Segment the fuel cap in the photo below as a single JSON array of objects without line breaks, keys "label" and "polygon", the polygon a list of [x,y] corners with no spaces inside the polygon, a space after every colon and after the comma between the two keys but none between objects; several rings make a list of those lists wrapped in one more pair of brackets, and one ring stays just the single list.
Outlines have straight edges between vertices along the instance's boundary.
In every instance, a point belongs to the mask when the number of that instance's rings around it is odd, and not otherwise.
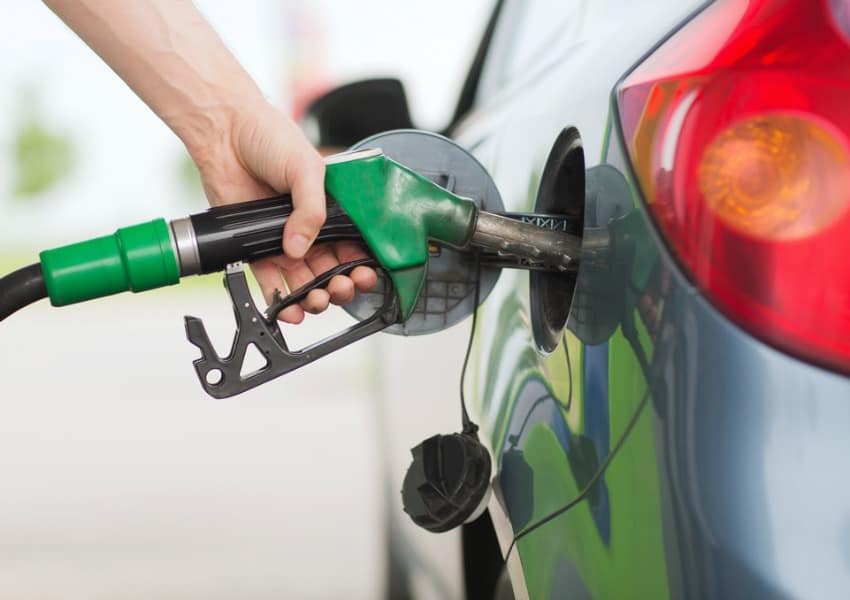
[{"label": "fuel cap", "polygon": [[411,450],[413,461],[407,472],[403,483],[402,496],[404,510],[417,525],[435,533],[448,531],[466,522],[472,521],[483,513],[489,497],[491,466],[489,453],[474,434],[464,433],[437,435],[427,439]]}]

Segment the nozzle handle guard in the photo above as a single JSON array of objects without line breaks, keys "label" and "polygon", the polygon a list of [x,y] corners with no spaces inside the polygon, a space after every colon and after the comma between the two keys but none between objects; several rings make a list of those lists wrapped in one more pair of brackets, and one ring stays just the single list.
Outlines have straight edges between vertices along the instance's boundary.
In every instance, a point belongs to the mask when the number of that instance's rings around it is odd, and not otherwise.
[{"label": "nozzle handle guard", "polygon": [[[314,361],[332,352],[384,329],[398,321],[398,306],[392,286],[388,286],[383,305],[371,318],[362,321],[333,336],[300,350],[290,350],[277,323],[276,314],[267,315],[258,310],[250,294],[242,264],[238,263],[226,267],[224,283],[232,302],[237,326],[230,352],[226,357],[219,356],[212,345],[202,320],[190,316],[184,317],[188,340],[201,350],[202,356],[193,363],[202,386],[208,394],[216,398],[227,398],[251,389]],[[279,303],[297,302],[314,288],[326,286],[331,277],[341,273],[336,269],[333,274],[318,279],[293,293]],[[254,372],[243,374],[247,350],[252,344],[266,360],[266,364]],[[362,261],[347,264],[349,271],[361,265]]]}]

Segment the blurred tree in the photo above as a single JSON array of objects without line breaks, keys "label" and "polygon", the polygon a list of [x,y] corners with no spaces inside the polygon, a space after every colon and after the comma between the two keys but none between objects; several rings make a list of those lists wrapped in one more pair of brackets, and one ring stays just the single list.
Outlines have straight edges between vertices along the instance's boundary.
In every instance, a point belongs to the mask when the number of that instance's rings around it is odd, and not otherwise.
[{"label": "blurred tree", "polygon": [[21,94],[19,115],[13,135],[13,159],[15,172],[13,194],[17,198],[27,198],[39,195],[55,185],[70,173],[74,161],[72,140],[67,134],[50,129],[40,114],[36,91],[26,90]]}]

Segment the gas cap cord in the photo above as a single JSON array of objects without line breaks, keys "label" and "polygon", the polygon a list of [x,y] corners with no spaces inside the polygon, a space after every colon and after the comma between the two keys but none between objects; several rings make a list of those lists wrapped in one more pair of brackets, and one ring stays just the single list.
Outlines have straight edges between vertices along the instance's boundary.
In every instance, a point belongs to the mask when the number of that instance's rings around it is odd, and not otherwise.
[{"label": "gas cap cord", "polygon": [[460,383],[460,398],[463,433],[474,435],[478,432],[478,425],[472,421],[469,416],[466,404],[465,391],[465,380],[476,330],[477,324],[478,309],[480,300],[481,267],[480,252],[476,250],[474,255],[475,269],[475,280],[474,305],[476,308],[473,312],[472,321],[469,338],[461,372]]}]

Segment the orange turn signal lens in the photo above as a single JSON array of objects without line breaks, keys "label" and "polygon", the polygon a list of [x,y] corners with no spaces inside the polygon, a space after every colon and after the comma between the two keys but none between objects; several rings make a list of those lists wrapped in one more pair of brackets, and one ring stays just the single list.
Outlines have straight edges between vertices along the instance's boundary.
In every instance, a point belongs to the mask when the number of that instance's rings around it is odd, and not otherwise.
[{"label": "orange turn signal lens", "polygon": [[791,240],[805,238],[826,228],[850,207],[850,157],[846,146],[838,134],[810,118],[788,114],[767,114],[747,119],[729,127],[714,138],[702,156],[697,174],[699,188],[708,206],[726,225],[744,234],[767,240]]}]

